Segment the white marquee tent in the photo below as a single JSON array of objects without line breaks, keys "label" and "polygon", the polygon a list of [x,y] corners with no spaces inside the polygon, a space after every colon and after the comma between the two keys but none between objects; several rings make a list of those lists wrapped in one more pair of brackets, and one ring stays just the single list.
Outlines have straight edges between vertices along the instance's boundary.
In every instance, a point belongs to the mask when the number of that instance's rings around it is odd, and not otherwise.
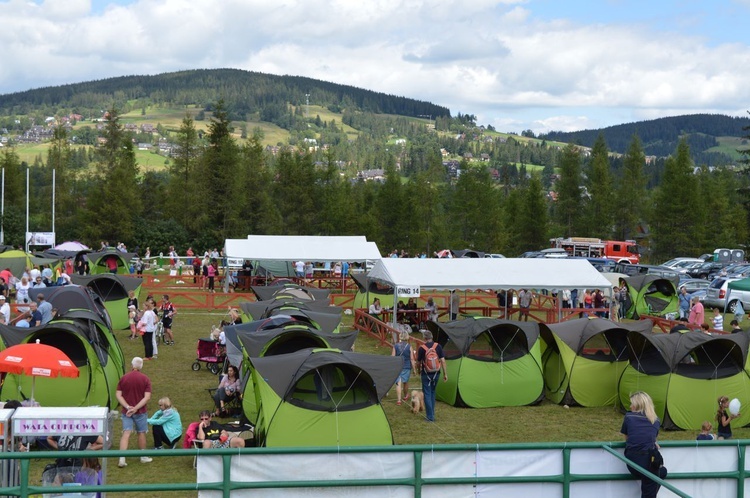
[{"label": "white marquee tent", "polygon": [[461,290],[492,289],[547,289],[551,290],[574,289],[601,289],[607,295],[611,294],[612,284],[586,260],[575,259],[539,258],[499,258],[423,259],[384,258],[379,260],[368,274],[368,278],[393,287],[417,287],[430,289]]},{"label": "white marquee tent", "polygon": [[288,261],[300,260],[322,262],[329,261],[333,262],[339,261],[362,262],[368,260],[378,260],[382,257],[375,242],[368,242],[364,236],[280,236],[250,235],[245,239],[225,239],[226,257],[233,259]]}]

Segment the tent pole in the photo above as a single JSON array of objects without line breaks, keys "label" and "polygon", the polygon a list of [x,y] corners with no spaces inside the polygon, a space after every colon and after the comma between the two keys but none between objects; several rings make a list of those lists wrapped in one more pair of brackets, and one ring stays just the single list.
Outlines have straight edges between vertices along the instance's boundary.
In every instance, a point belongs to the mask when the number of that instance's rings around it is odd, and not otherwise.
[{"label": "tent pole", "polygon": [[[394,330],[399,330],[397,327],[397,313],[398,293],[398,289],[397,285],[394,285],[394,304],[392,310],[392,325]],[[393,345],[398,341],[398,337],[393,337]]]}]

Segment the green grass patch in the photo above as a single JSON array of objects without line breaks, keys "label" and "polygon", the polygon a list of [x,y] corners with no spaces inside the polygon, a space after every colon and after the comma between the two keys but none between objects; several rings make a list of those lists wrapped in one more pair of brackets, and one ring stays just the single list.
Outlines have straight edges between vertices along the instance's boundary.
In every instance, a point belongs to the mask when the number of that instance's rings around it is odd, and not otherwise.
[{"label": "green grass patch", "polygon": [[738,149],[750,149],[750,144],[747,139],[739,137],[733,137],[725,136],[716,138],[720,145],[706,149],[706,152],[718,152],[726,154],[734,160],[742,159],[743,155],[738,152]]}]

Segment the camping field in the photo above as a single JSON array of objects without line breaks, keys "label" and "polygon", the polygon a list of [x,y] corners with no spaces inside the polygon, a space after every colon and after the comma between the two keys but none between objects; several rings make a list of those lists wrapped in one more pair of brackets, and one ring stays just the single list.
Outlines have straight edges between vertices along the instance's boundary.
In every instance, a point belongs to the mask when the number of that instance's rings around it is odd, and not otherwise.
[{"label": "camping field", "polygon": [[[618,442],[624,440],[619,433],[623,415],[614,407],[596,408],[565,408],[545,401],[536,406],[481,409],[454,408],[438,401],[436,409],[436,422],[432,424],[425,423],[420,416],[411,414],[408,404],[397,405],[394,388],[382,402],[392,428],[396,444],[458,444],[588,441]],[[198,338],[208,336],[212,324],[217,326],[224,316],[224,311],[203,312],[180,310],[178,301],[178,314],[175,318],[174,328],[176,341],[174,346],[160,346],[157,360],[146,362],[143,370],[151,379],[153,386],[152,400],[149,404],[149,415],[155,410],[158,398],[168,395],[181,415],[183,427],[198,419],[198,411],[214,407],[206,389],[217,386],[218,378],[203,367],[196,373],[190,368],[195,359]],[[118,469],[116,458],[108,461],[107,483],[192,482],[195,476],[191,457],[169,457],[155,458],[151,464],[143,464],[131,457],[126,468]],[[143,356],[143,342],[128,340],[129,330],[115,331],[124,351],[127,365],[133,356]],[[355,347],[356,351],[390,355],[390,348],[378,347],[372,338],[359,336]],[[661,432],[660,439],[679,440],[694,440],[696,434],[689,432]],[[737,438],[750,438],[750,428],[733,428]],[[121,422],[115,422],[115,436],[113,448],[117,448],[121,431]],[[47,462],[39,460],[34,463],[34,469],[39,472]],[[419,378],[412,377],[409,385],[413,388],[419,388]],[[197,493],[180,492],[178,496],[197,496]],[[344,324],[351,325],[351,316],[344,315]],[[130,442],[130,449],[136,448],[135,435]],[[136,493],[118,493],[117,496],[137,496]],[[148,434],[148,448],[152,447],[152,436]]]}]

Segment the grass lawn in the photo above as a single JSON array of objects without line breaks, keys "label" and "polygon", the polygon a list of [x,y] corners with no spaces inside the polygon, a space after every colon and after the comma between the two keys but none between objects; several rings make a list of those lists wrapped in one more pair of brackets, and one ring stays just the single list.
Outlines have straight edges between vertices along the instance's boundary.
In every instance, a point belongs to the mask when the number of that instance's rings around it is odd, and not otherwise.
[{"label": "grass lawn", "polygon": [[[536,406],[512,407],[481,409],[457,408],[438,402],[436,409],[436,423],[430,424],[421,423],[421,415],[413,415],[407,404],[396,405],[395,388],[383,399],[383,406],[391,425],[396,444],[466,444],[537,442],[595,441],[618,442],[624,440],[619,433],[623,416],[616,407],[588,408],[573,407],[568,409],[545,401]],[[218,378],[203,367],[196,373],[190,368],[196,357],[197,339],[208,336],[212,324],[217,326],[224,316],[224,311],[208,312],[180,310],[177,300],[178,312],[174,324],[176,342],[174,346],[159,346],[158,359],[146,363],[143,370],[151,379],[153,386],[152,399],[148,406],[150,415],[155,411],[157,399],[168,395],[181,415],[183,427],[196,420],[199,410],[213,408],[213,402],[206,390],[218,384]],[[108,461],[107,481],[111,483],[150,482],[192,482],[195,477],[191,457],[161,457],[148,464],[142,464],[135,458],[128,459],[129,466],[120,470],[115,459]],[[142,356],[144,351],[142,341],[128,341],[129,331],[122,330],[115,333],[121,344],[128,366],[133,356]],[[379,347],[374,339],[367,336],[359,336],[355,347],[358,352],[388,355],[391,347]],[[695,433],[687,431],[661,432],[660,440],[695,440]],[[733,428],[737,438],[750,438],[750,428]],[[121,433],[121,422],[115,422],[115,437],[113,447],[117,447]],[[47,462],[39,460],[34,463],[33,480]],[[409,388],[420,388],[419,377],[413,376],[409,384]],[[344,329],[348,330],[353,317],[344,315]],[[195,497],[197,493],[180,492],[179,496]],[[119,496],[141,497],[135,493],[118,493]],[[136,439],[133,435],[129,448],[136,448]],[[152,447],[153,441],[149,432],[147,447]]]}]

